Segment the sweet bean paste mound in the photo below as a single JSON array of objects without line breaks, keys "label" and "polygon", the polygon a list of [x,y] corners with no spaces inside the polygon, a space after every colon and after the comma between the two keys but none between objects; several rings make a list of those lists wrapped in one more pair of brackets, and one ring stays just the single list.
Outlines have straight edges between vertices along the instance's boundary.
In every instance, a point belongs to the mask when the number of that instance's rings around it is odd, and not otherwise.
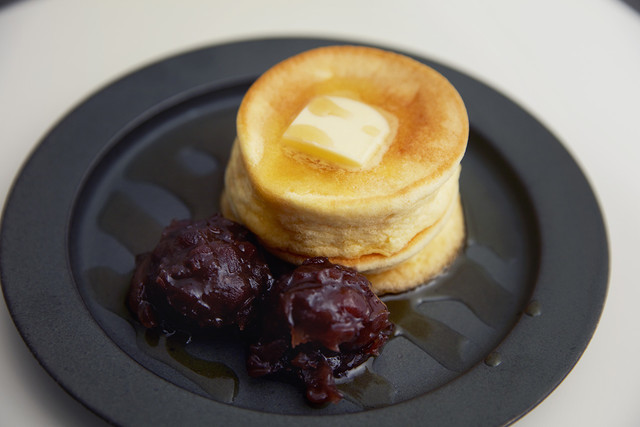
[{"label": "sweet bean paste mound", "polygon": [[278,374],[296,378],[305,385],[307,399],[314,403],[338,402],[342,397],[335,384],[335,378],[360,365],[372,355],[377,355],[393,331],[387,308],[371,290],[369,281],[355,270],[330,263],[326,258],[311,258],[295,269],[285,271],[275,283],[269,266],[253,234],[240,225],[217,214],[208,219],[197,221],[188,220],[174,221],[164,231],[154,251],[136,256],[136,267],[132,278],[127,302],[130,309],[144,327],[171,333],[179,330],[194,334],[225,330],[239,331],[250,342],[247,368],[250,375],[255,377]]},{"label": "sweet bean paste mound", "polygon": [[172,222],[163,232],[159,242],[153,251],[136,257],[136,268],[132,278],[128,301],[129,307],[145,328],[157,328],[169,332],[178,330],[190,332],[211,328],[236,328],[243,331],[254,321],[257,312],[256,303],[273,283],[273,279],[260,249],[255,242],[255,238],[246,228],[219,215],[215,215],[209,219],[197,221],[185,220]]},{"label": "sweet bean paste mound", "polygon": [[352,269],[330,263],[326,258],[310,258],[292,272],[279,278],[267,300],[262,332],[257,343],[251,345],[247,363],[248,373],[254,377],[283,372],[295,374],[306,385],[306,398],[313,403],[338,402],[342,397],[335,385],[334,378],[359,365],[372,355],[377,355],[393,330],[393,325],[388,321],[389,313],[386,307],[371,290],[367,279]]}]

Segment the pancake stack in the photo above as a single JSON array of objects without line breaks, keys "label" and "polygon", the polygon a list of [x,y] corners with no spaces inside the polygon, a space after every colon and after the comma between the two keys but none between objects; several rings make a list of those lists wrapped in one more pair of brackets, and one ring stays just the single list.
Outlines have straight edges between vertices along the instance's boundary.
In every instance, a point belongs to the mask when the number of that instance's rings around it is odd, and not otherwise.
[{"label": "pancake stack", "polygon": [[[309,257],[326,256],[333,262],[351,267],[365,274],[377,294],[401,292],[416,287],[439,273],[454,260],[463,245],[465,230],[459,192],[460,162],[465,152],[468,136],[468,120],[463,101],[453,86],[439,73],[427,66],[402,55],[373,48],[354,46],[330,46],[303,52],[272,67],[255,82],[244,97],[237,116],[237,135],[226,171],[222,210],[225,216],[242,223],[254,232],[268,250],[287,261],[299,264]],[[360,141],[340,139],[352,134],[349,126],[365,133]],[[331,126],[339,127],[341,132],[333,133]]]}]

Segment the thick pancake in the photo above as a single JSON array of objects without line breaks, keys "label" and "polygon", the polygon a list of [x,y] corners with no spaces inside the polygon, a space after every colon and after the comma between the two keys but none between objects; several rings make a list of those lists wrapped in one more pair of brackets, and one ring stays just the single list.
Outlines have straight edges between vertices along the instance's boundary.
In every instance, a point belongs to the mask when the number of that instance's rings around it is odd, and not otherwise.
[{"label": "thick pancake", "polygon": [[[429,196],[447,180],[464,155],[468,136],[468,120],[465,107],[457,91],[442,75],[427,66],[402,55],[371,48],[351,46],[333,46],[308,51],[287,59],[268,70],[254,83],[245,96],[237,116],[238,143],[250,180],[263,198],[304,210],[335,215],[363,216],[363,209],[375,215],[381,212],[398,210],[403,205]],[[379,164],[366,170],[354,171],[311,161],[302,164],[299,157],[287,155],[282,142],[282,135],[293,119],[312,98],[324,94],[339,94],[359,100],[392,116],[397,120],[395,136]]]},{"label": "thick pancake", "polygon": [[287,208],[281,204],[270,203],[255,190],[239,156],[239,150],[234,146],[227,168],[226,179],[226,190],[230,197],[226,202],[230,215],[249,225],[267,246],[283,254],[284,258],[292,262],[302,261],[308,257],[319,256],[333,257],[337,259],[366,257],[370,254],[377,254],[361,268],[370,269],[369,264],[376,262],[377,268],[392,264],[394,259],[380,260],[381,257],[390,257],[405,249],[419,235],[424,235],[427,228],[432,234],[458,194],[459,165],[443,185],[427,197],[404,205],[401,210],[389,210],[376,214],[365,209],[357,215],[321,214],[314,211]]},{"label": "thick pancake", "polygon": [[[420,231],[411,235],[407,243],[395,252],[387,255],[374,251],[367,252],[363,254],[350,257],[343,254],[329,255],[327,251],[323,251],[324,246],[320,246],[320,250],[313,250],[309,252],[291,251],[275,246],[261,238],[262,245],[275,255],[291,263],[300,264],[307,258],[318,256],[327,256],[332,262],[354,268],[361,272],[373,273],[385,270],[406,260],[419,252],[437,236],[449,221],[459,203],[459,197],[457,192],[447,207],[446,211],[432,224]],[[240,221],[224,193],[221,202],[223,215],[231,219]],[[316,241],[324,241],[327,233],[319,234],[308,238],[317,237]],[[336,238],[338,248],[342,247],[339,234]],[[393,230],[384,230],[385,233],[393,234]]]},{"label": "thick pancake", "polygon": [[[458,178],[468,136],[468,119],[463,102],[456,90],[443,76],[427,66],[402,55],[371,48],[351,46],[332,46],[304,52],[275,65],[255,82],[244,97],[237,116],[237,135],[225,176],[225,193],[222,200],[223,214],[244,224],[256,234],[269,250],[288,261],[299,263],[311,256],[327,256],[334,262],[353,267],[372,276],[376,292],[396,292],[414,286],[435,274],[448,263],[460,247],[464,228],[462,214],[459,210]],[[345,97],[364,103],[384,116],[389,124],[390,133],[370,164],[355,169],[298,153],[283,141],[283,135],[302,109],[319,96]],[[416,254],[423,259],[429,253],[429,261],[418,267],[411,261]],[[438,255],[426,248],[438,247]],[[395,270],[400,263],[408,268]]]},{"label": "thick pancake", "polygon": [[377,294],[398,293],[412,289],[436,277],[453,262],[464,246],[466,233],[462,206],[458,200],[452,214],[443,228],[434,239],[419,252],[407,260],[387,270],[377,273],[364,273],[371,282],[373,291]]},{"label": "thick pancake", "polygon": [[[464,246],[466,232],[462,207],[459,197],[454,202],[451,214],[427,243],[416,253],[389,268],[378,271],[363,271],[364,275],[370,280],[372,289],[378,295],[389,293],[399,293],[412,289],[429,281],[437,276],[452,263]],[[296,255],[273,251],[277,255],[290,262],[299,264],[305,259]],[[231,219],[235,219],[228,205],[227,198],[223,195],[221,204],[223,214]],[[357,267],[357,260],[332,259],[333,262],[349,265],[360,271]]]}]

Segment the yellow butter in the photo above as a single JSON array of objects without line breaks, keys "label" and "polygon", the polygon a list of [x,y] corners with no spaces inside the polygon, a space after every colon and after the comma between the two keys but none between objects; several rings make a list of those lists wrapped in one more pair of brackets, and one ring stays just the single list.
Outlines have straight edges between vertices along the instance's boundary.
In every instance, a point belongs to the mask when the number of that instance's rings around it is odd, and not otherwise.
[{"label": "yellow butter", "polygon": [[364,103],[349,98],[337,96],[318,96],[310,101],[296,117],[284,133],[283,140],[287,145],[309,156],[350,168],[361,168],[367,165],[374,156],[383,146],[391,128],[385,117],[376,109]]}]

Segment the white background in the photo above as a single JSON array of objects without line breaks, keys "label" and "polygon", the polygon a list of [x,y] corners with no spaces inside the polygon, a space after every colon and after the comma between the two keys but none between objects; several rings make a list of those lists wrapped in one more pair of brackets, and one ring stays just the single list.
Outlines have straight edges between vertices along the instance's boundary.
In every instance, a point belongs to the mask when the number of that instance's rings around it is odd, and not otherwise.
[{"label": "white background", "polygon": [[[25,0],[0,8],[0,201],[4,199],[25,158],[47,131],[73,107],[109,82],[151,62],[198,47],[241,39],[282,35],[302,35],[352,39],[406,50],[459,69],[501,91],[535,116],[562,141],[586,173],[603,207],[610,239],[611,265],[609,294],[601,322],[589,347],[568,377],[544,402],[518,422],[517,426],[603,426],[640,426],[640,337],[639,306],[640,178],[640,14],[619,0],[571,0],[409,1],[335,0],[309,1],[279,0],[139,1]],[[43,426],[101,425],[101,421],[62,391],[37,364],[15,330],[3,303],[0,307],[0,425]]]}]

